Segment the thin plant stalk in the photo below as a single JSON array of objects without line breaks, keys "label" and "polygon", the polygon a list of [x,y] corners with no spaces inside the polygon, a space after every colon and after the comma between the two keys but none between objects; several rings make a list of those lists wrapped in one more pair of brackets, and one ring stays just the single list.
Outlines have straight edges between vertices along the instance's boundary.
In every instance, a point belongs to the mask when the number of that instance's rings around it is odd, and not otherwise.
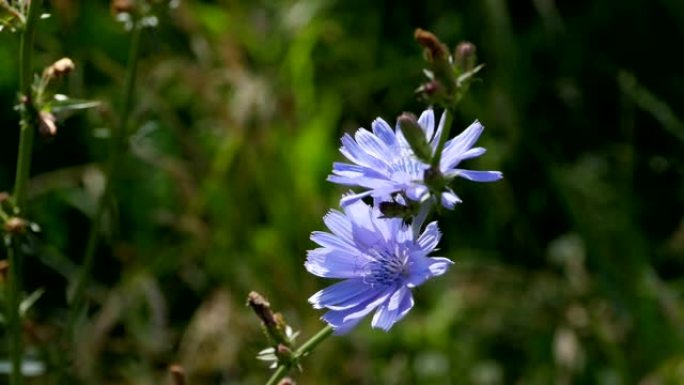
[{"label": "thin plant stalk", "polygon": [[133,25],[131,43],[129,49],[127,67],[125,76],[123,100],[119,124],[115,131],[109,137],[109,157],[106,171],[105,188],[98,202],[88,237],[82,267],[70,295],[72,307],[72,318],[70,322],[69,332],[73,333],[76,320],[85,303],[85,290],[93,266],[103,218],[106,209],[112,198],[114,184],[116,180],[121,156],[125,146],[133,101],[133,93],[137,73],[138,61],[140,54],[140,43],[143,26],[137,23]]},{"label": "thin plant stalk", "polygon": [[33,74],[32,65],[33,43],[34,39],[36,22],[39,18],[40,8],[42,4],[42,0],[35,0],[30,2],[27,21],[21,34],[20,47],[20,61],[19,65],[20,79],[20,92],[21,98],[20,103],[24,106],[21,110],[21,117],[20,138],[14,192],[13,198],[16,206],[23,210],[26,196],[26,188],[30,171],[32,146],[35,127],[35,116],[32,116],[31,99],[31,91]]},{"label": "thin plant stalk", "polygon": [[[25,211],[26,188],[30,172],[32,146],[36,120],[34,114],[31,100],[33,43],[42,0],[36,0],[29,2],[28,17],[21,34],[20,42],[19,67],[20,77],[19,81],[21,110],[20,137],[13,200],[20,212]],[[21,371],[23,354],[22,329],[20,310],[22,287],[22,279],[21,268],[22,262],[21,249],[14,238],[8,244],[9,269],[7,287],[7,305],[6,314],[8,325],[10,365],[10,385],[21,385],[23,381],[23,376]]]},{"label": "thin plant stalk", "polygon": [[[301,358],[307,355],[324,340],[332,334],[333,328],[329,325],[326,326],[304,343],[294,352],[292,362],[296,362]],[[266,384],[267,385],[277,385],[280,380],[285,377],[291,368],[292,365],[282,364],[275,371]]]}]

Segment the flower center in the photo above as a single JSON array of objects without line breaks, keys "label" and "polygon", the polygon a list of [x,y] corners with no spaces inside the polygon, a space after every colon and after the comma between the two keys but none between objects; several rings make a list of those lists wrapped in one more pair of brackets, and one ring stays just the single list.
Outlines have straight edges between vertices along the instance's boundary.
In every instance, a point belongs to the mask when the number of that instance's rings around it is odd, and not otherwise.
[{"label": "flower center", "polygon": [[364,282],[371,286],[388,286],[400,280],[406,274],[406,265],[407,257],[406,252],[397,248],[394,252],[384,249],[374,247],[367,253],[373,260],[366,265],[364,269]]}]

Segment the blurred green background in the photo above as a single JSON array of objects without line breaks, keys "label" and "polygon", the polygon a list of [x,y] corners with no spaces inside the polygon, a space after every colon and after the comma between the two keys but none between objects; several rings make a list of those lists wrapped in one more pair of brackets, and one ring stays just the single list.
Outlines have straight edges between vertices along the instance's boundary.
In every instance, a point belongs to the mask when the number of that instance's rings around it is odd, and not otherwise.
[{"label": "blurred green background", "polygon": [[[429,1],[424,4],[350,0],[250,1],[182,1],[177,9],[159,15],[159,27],[146,30],[132,120],[134,129],[121,165],[123,176],[115,187],[116,205],[108,212],[89,290],[92,306],[73,347],[64,344],[62,335],[67,316],[65,290],[83,256],[89,226],[103,182],[102,164],[107,160],[106,131],[117,123],[129,36],[111,14],[107,1],[51,0],[45,7],[53,16],[39,24],[36,42],[36,72],[64,55],[76,61],[77,71],[61,84],[62,93],[103,102],[101,109],[62,118],[55,139],[35,141],[28,216],[43,228],[33,241],[25,269],[26,290],[46,289],[24,326],[28,352],[47,365],[45,374],[30,379],[29,384],[55,384],[63,376],[70,357],[75,356],[75,378],[89,384],[170,384],[166,369],[170,363],[182,363],[192,384],[262,384],[270,371],[253,357],[267,345],[244,299],[250,290],[260,291],[306,339],[323,325],[305,299],[331,282],[309,275],[303,268],[311,230],[323,230],[322,216],[345,190],[326,182],[343,132],[352,132],[379,116],[391,122],[403,111],[423,111],[413,92],[423,80],[421,50],[412,38],[415,27],[430,29],[453,48],[461,39],[474,42],[486,67],[459,110],[452,132],[459,132],[477,117],[487,128],[479,142],[488,154],[467,164],[472,168],[503,170],[506,179],[494,184],[459,183],[454,187],[465,203],[439,220],[443,230],[442,253],[457,262],[447,274],[415,290],[416,308],[388,333],[370,329],[367,321],[346,337],[332,337],[304,362],[304,372],[293,374],[299,384],[684,384],[684,92],[684,3],[678,0],[570,1]],[[18,142],[18,115],[13,109],[18,87],[18,36],[3,31],[0,40],[0,190],[12,189]]]}]

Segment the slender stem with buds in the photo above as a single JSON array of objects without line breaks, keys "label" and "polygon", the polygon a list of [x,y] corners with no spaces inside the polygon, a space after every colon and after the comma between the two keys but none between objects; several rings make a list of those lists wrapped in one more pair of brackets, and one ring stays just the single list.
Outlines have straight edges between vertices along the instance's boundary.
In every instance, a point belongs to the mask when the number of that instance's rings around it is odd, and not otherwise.
[{"label": "slender stem with buds", "polygon": [[[331,326],[327,325],[303,344],[294,352],[292,362],[296,362],[303,357],[307,355],[324,340],[332,334],[333,330]],[[292,365],[282,364],[275,371],[266,384],[267,385],[276,385],[281,379],[287,375]]]},{"label": "slender stem with buds", "polygon": [[113,131],[109,139],[109,145],[110,149],[108,163],[106,170],[106,178],[104,191],[100,197],[92,223],[88,238],[82,267],[70,295],[72,306],[72,318],[70,322],[69,332],[73,333],[77,315],[81,311],[85,301],[85,291],[93,264],[102,222],[102,218],[112,198],[113,190],[122,152],[124,150],[133,102],[133,94],[137,71],[138,60],[140,55],[140,42],[143,27],[136,23],[133,27],[131,44],[129,49],[127,66],[124,85],[123,101],[120,120],[117,129]]},{"label": "slender stem with buds", "polygon": [[[32,145],[36,119],[31,105],[32,67],[33,44],[36,25],[43,0],[35,0],[30,2],[26,23],[21,33],[19,62],[20,80],[20,102],[22,106],[21,110],[20,137],[13,199],[17,208],[21,211],[25,211],[26,187],[30,172]],[[21,385],[23,381],[21,369],[23,352],[22,335],[22,325],[19,309],[21,301],[22,285],[21,267],[22,263],[21,252],[17,239],[12,239],[8,247],[9,265],[7,292],[7,306],[6,313],[9,335],[9,351],[11,368],[10,373],[10,385]]]}]

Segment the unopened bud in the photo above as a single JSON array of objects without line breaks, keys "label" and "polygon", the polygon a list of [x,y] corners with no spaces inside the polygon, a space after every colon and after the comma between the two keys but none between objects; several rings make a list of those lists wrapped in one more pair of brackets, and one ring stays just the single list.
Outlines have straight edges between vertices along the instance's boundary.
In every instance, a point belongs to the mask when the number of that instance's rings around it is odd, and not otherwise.
[{"label": "unopened bud", "polygon": [[25,233],[28,226],[28,222],[22,218],[16,217],[11,217],[5,222],[4,226],[4,230],[8,233],[12,235],[19,235]]},{"label": "unopened bud", "polygon": [[475,68],[476,62],[476,46],[469,42],[465,41],[458,44],[455,50],[455,54],[454,58],[456,67],[460,69],[461,73],[469,71]]},{"label": "unopened bud", "polygon": [[414,37],[419,44],[425,48],[426,55],[429,62],[447,59],[449,54],[447,47],[442,43],[439,40],[434,34],[428,31],[419,28],[415,30]]},{"label": "unopened bud", "polygon": [[291,378],[287,377],[283,379],[277,384],[280,385],[295,385],[295,383]]},{"label": "unopened bud", "polygon": [[123,13],[132,13],[135,8],[134,1],[130,0],[112,0],[110,6],[111,12],[116,15]]},{"label": "unopened bud", "polygon": [[278,360],[289,362],[293,360],[294,356],[294,354],[292,350],[287,346],[283,344],[278,344],[276,348],[276,356],[280,359]]},{"label": "unopened bud", "polygon": [[417,158],[426,163],[430,163],[432,156],[432,149],[427,141],[426,134],[422,127],[418,123],[414,114],[405,112],[398,117],[397,121],[401,131],[406,139]]},{"label": "unopened bud", "polygon": [[47,68],[46,72],[49,77],[63,76],[68,74],[75,69],[75,65],[70,58],[65,57],[60,59]]},{"label": "unopened bud", "polygon": [[51,138],[57,135],[57,131],[56,120],[53,114],[47,111],[41,111],[39,115],[39,132],[43,137],[47,138]]},{"label": "unopened bud", "polygon": [[173,384],[174,385],[185,385],[186,381],[185,380],[185,372],[182,366],[177,364],[176,364],[169,366],[169,373],[170,373]]}]

